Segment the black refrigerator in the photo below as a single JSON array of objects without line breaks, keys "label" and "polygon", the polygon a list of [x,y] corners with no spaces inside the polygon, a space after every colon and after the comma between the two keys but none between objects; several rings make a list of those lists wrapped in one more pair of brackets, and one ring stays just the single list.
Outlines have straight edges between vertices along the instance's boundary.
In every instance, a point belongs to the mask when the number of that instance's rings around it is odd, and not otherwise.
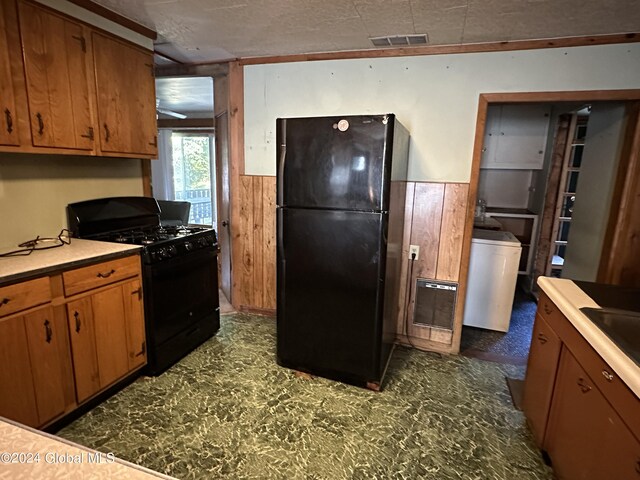
[{"label": "black refrigerator", "polygon": [[392,351],[399,308],[398,301],[400,286],[409,135],[393,114],[277,119],[277,360],[280,365],[297,370],[374,389],[379,389]]}]

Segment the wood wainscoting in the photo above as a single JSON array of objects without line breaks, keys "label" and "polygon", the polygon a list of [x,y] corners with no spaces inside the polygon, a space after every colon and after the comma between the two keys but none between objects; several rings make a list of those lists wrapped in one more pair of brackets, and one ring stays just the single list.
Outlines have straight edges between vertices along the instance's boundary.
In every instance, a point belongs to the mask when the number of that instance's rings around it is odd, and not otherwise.
[{"label": "wood wainscoting", "polygon": [[[436,183],[408,182],[407,186],[403,248],[402,282],[396,332],[398,341],[421,348],[448,353],[457,353],[457,347],[453,339],[460,336],[460,320],[464,303],[459,296],[456,305],[454,331],[450,331],[412,325],[415,297],[415,285],[417,278],[459,282],[468,205],[469,183]],[[238,211],[237,227],[232,229],[233,255],[233,291],[234,305],[239,310],[274,314],[276,306],[276,222],[275,218],[276,180],[274,176],[261,176],[239,175]],[[419,258],[414,262],[410,282],[408,278],[410,268],[409,248],[411,244],[420,246]],[[411,295],[407,300],[410,285]]]},{"label": "wood wainscoting", "polygon": [[[403,241],[403,258],[402,276],[403,282],[400,294],[400,305],[397,322],[397,342],[424,349],[448,353],[457,353],[457,343],[452,340],[461,335],[460,328],[464,302],[459,293],[455,308],[454,327],[452,331],[413,324],[416,289],[415,285],[418,278],[459,283],[462,260],[463,243],[468,207],[469,183],[436,183],[408,182],[405,216],[405,235]],[[420,249],[418,258],[414,263],[410,278],[411,264],[409,253],[409,245],[418,245]]]},{"label": "wood wainscoting", "polygon": [[264,313],[275,313],[276,303],[276,178],[272,176],[261,176],[239,175],[239,191],[237,195],[239,216],[236,221],[240,223],[232,229],[233,305],[241,311],[256,311]]}]

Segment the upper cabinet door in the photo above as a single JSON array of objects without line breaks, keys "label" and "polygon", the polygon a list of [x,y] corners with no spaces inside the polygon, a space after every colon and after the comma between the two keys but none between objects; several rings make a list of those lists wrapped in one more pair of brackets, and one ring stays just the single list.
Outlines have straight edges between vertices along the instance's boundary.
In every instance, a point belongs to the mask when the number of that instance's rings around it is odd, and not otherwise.
[{"label": "upper cabinet door", "polygon": [[52,13],[33,4],[20,1],[19,6],[19,14],[24,57],[32,137],[34,146],[92,150],[94,146],[94,137],[89,96],[88,70],[86,66],[86,55],[89,47],[87,35],[84,27],[77,23]]},{"label": "upper cabinet door", "polygon": [[3,2],[0,6],[0,145],[19,145],[19,141],[16,120],[16,109],[11,68],[11,62],[9,50],[10,43],[8,38],[7,19],[5,8],[12,8],[7,2]]},{"label": "upper cabinet door", "polygon": [[481,168],[494,169],[526,169],[531,170],[542,169],[550,120],[550,106],[542,104],[533,104],[531,105],[512,105],[490,106],[487,112],[487,118]]},{"label": "upper cabinet door", "polygon": [[152,54],[99,33],[92,33],[95,61],[96,83],[98,95],[98,114],[100,130],[100,147],[103,152],[152,155],[157,154],[157,125],[155,109],[155,86]]}]

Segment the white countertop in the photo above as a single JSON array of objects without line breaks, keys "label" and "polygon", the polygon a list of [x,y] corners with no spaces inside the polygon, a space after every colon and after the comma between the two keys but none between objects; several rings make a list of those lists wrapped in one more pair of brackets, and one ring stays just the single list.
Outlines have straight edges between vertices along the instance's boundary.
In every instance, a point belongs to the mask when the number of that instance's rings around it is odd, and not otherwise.
[{"label": "white countertop", "polygon": [[130,479],[134,480],[169,479],[173,478],[114,457],[106,452],[99,454],[95,451],[58,437],[23,426],[15,422],[0,417],[0,479],[48,479],[52,478],[77,479]]},{"label": "white countertop", "polygon": [[589,319],[579,309],[583,307],[599,307],[599,305],[584,292],[572,280],[544,277],[539,277],[538,283],[542,289],[585,339],[614,371],[618,377],[640,398],[640,367],[627,355],[604,333]]},{"label": "white countertop", "polygon": [[[52,271],[70,268],[94,261],[104,260],[130,254],[140,250],[141,246],[77,239],[73,238],[69,245],[43,250],[35,250],[31,254],[5,257],[0,257],[0,285],[24,279],[46,274]],[[0,248],[0,253],[16,250],[16,246]]]}]

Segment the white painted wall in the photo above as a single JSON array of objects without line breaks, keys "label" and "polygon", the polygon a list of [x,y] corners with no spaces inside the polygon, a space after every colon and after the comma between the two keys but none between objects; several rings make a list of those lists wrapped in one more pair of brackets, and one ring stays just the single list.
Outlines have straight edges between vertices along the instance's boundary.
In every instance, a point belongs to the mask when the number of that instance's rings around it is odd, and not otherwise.
[{"label": "white painted wall", "polygon": [[410,181],[469,182],[479,93],[616,89],[640,89],[640,44],[612,45],[509,52],[476,53],[452,55],[303,62],[245,66],[245,174],[275,175],[275,118],[280,117],[313,116],[373,113],[395,113],[412,134],[409,171]]},{"label": "white painted wall", "polygon": [[595,281],[599,265],[602,246],[607,227],[611,202],[625,129],[625,105],[612,103],[602,104],[594,103],[587,126],[587,132],[576,192],[576,196],[562,275],[565,278],[587,281]]}]

